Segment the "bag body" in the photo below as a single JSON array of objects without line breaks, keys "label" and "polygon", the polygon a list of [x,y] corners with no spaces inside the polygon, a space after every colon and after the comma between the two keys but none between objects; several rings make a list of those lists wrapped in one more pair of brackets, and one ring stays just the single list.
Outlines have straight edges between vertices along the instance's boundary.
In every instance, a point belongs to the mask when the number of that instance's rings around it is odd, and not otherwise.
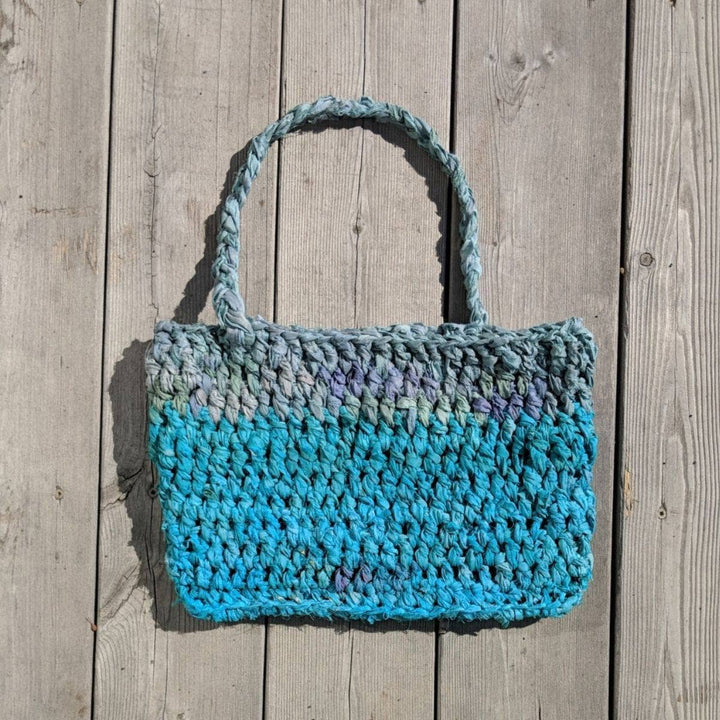
[{"label": "bag body", "polygon": [[[225,203],[219,232],[213,298],[219,325],[158,323],[146,358],[150,456],[155,466],[166,541],[166,565],[180,599],[193,616],[221,621],[293,615],[373,620],[481,619],[508,622],[563,614],[580,601],[592,574],[591,540],[595,522],[592,470],[597,448],[591,397],[596,350],[592,336],[577,317],[514,332],[490,325],[478,296],[477,215],[474,200],[456,157],[443,149],[432,129],[399,107],[363,98],[349,101],[327,97],[295,108],[256,137]],[[350,117],[372,119],[400,126],[443,166],[458,197],[462,262],[471,322],[430,327],[420,324],[338,330],[283,325],[247,316],[237,286],[240,211],[270,143],[306,124]]]}]

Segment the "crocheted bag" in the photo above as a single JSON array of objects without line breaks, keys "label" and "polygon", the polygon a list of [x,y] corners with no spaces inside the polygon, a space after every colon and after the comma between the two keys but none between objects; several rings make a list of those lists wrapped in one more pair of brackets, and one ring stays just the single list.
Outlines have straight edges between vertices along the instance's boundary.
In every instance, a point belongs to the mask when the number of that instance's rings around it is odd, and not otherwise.
[{"label": "crocheted bag", "polygon": [[[433,129],[398,106],[370,101],[327,98],[297,106],[255,138],[224,205],[215,264],[213,302],[219,326],[158,322],[146,362],[149,403],[149,451],[156,468],[166,542],[166,564],[180,599],[192,615],[222,621],[278,615],[306,615],[352,619],[492,619],[501,623],[563,614],[580,601],[592,573],[591,539],[595,519],[591,475],[596,449],[591,396],[596,348],[590,333],[577,318],[514,332],[489,325],[476,288],[480,270],[475,202],[457,158],[442,148]],[[456,193],[460,211],[461,258],[471,322],[430,327],[418,324],[338,330],[285,326],[257,317],[247,317],[237,285],[240,211],[271,143],[304,125],[344,118],[366,118],[399,126],[442,166]]]}]

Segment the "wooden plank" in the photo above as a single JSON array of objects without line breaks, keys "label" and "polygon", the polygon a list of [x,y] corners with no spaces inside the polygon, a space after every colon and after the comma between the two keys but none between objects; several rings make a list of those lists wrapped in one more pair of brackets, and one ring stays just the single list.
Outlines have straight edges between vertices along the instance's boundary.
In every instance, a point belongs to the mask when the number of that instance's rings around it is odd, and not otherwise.
[{"label": "wooden plank", "polygon": [[[571,11],[561,0],[485,2],[459,4],[456,121],[457,152],[465,164],[479,203],[484,274],[480,287],[493,323],[516,329],[577,314],[585,319],[601,347],[594,395],[599,446],[594,483],[597,496],[597,529],[593,544],[595,558],[594,579],[583,603],[564,618],[505,630],[477,625],[451,625],[439,640],[439,714],[441,718],[481,717],[504,718],[600,718],[608,714],[610,548],[614,432],[620,206],[621,200],[625,8],[622,0],[576,4]],[[453,291],[451,319],[462,319],[461,295]],[[456,271],[452,288],[460,287]]]},{"label": "wooden plank", "polygon": [[[312,325],[358,326],[415,320],[436,323],[442,320],[442,284],[447,183],[438,169],[397,132],[375,132],[366,128],[329,129],[288,139],[281,150],[281,178],[278,237],[277,320]],[[449,139],[452,2],[419,3],[415,0],[322,2],[287,3],[284,30],[284,108],[332,91],[336,96],[355,97],[364,94],[402,104],[434,125],[446,143]],[[408,626],[385,623],[374,629],[362,624],[279,622],[268,625],[266,718],[432,718],[434,705],[434,635],[432,623]],[[323,42],[318,42],[317,28],[322,27]]]},{"label": "wooden plank", "polygon": [[[137,1],[117,4],[113,111],[104,420],[102,488],[100,587],[96,673],[96,717],[101,718],[249,718],[261,716],[265,632],[263,622],[221,626],[192,620],[176,600],[164,568],[159,505],[151,496],[152,477],[145,450],[144,352],[156,319],[216,322],[210,305],[201,313],[210,289],[210,269],[215,247],[215,212],[229,180],[228,165],[253,134],[278,116],[280,2],[217,2],[149,3]],[[269,165],[253,192],[253,204],[243,216],[243,236],[251,247],[242,264],[241,281],[251,311],[272,314],[276,172]]]},{"label": "wooden plank", "polygon": [[720,128],[720,23],[715,2],[698,0],[670,4],[638,0],[634,5],[632,32],[628,225],[625,264],[626,295],[625,360],[623,400],[624,431],[621,468],[624,491],[616,625],[615,710],[617,718],[720,718],[720,432],[717,421],[720,410],[720,313],[718,285],[720,274],[720,176],[717,164]]},{"label": "wooden plank", "polygon": [[0,269],[0,398],[0,640],[0,694],[5,718],[89,717],[91,701],[99,443],[101,356],[111,29],[111,3],[58,3],[41,1],[31,3],[0,1],[0,236],[3,242]]}]

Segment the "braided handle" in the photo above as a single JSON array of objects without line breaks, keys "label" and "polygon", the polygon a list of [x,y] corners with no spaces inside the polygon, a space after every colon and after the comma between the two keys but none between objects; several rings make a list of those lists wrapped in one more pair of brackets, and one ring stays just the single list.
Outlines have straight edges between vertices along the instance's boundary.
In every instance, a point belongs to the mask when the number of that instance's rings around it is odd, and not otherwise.
[{"label": "braided handle", "polygon": [[238,287],[239,230],[240,212],[244,205],[252,184],[272,143],[305,125],[319,122],[346,118],[357,119],[371,119],[399,127],[433,158],[441,164],[443,172],[448,175],[457,196],[460,211],[459,230],[461,241],[460,258],[471,322],[483,323],[487,321],[487,314],[480,300],[477,285],[481,273],[477,237],[477,212],[475,201],[457,157],[442,147],[435,131],[423,121],[398,106],[374,101],[366,96],[356,100],[342,100],[326,95],[312,103],[298,105],[252,140],[245,164],[240,169],[222,209],[213,273],[215,284],[213,292],[213,305],[222,326],[252,331]]}]

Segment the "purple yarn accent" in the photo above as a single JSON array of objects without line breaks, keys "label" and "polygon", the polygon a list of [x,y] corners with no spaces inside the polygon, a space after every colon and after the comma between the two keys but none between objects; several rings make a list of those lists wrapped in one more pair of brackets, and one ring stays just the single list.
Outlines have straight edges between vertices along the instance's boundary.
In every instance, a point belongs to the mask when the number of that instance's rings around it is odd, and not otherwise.
[{"label": "purple yarn accent", "polygon": [[437,391],[439,387],[439,383],[433,378],[429,376],[423,376],[422,381],[423,389],[428,400],[432,403],[436,402],[437,398]]},{"label": "purple yarn accent", "polygon": [[528,389],[528,393],[525,405],[525,409],[529,416],[535,420],[539,420],[543,401],[539,396],[535,387],[532,383]]},{"label": "purple yarn accent", "polygon": [[330,381],[330,391],[332,395],[342,400],[344,396],[347,379],[344,373],[338,367],[333,374]]},{"label": "purple yarn accent", "polygon": [[546,393],[548,388],[547,384],[542,378],[536,377],[533,381],[533,385],[534,385],[538,395],[540,399],[544,399]]},{"label": "purple yarn accent", "polygon": [[348,375],[347,384],[348,389],[351,394],[356,397],[361,397],[365,375],[360,365],[357,361],[352,361],[352,367]]},{"label": "purple yarn accent", "polygon": [[367,373],[365,379],[366,385],[368,389],[373,397],[377,397],[378,393],[383,384],[382,379],[374,368],[370,368]]},{"label": "purple yarn accent", "polygon": [[493,391],[491,402],[492,408],[490,414],[492,417],[498,421],[502,421],[508,402],[495,391]]},{"label": "purple yarn accent", "polygon": [[[387,369],[387,376],[383,379],[375,368],[371,367],[365,372],[359,362],[354,360],[347,375],[339,367],[331,374],[325,366],[319,364],[316,375],[317,379],[323,381],[328,389],[328,401],[334,409],[338,401],[342,401],[346,391],[356,397],[360,397],[366,388],[374,398],[383,395],[393,404],[401,397],[414,398],[421,388],[430,403],[436,403],[441,390],[440,383],[430,375],[419,376],[414,366],[410,362],[404,372],[391,364]],[[528,385],[527,393],[524,398],[514,389],[508,399],[502,398],[495,389],[490,400],[481,396],[476,397],[471,403],[472,410],[501,422],[508,415],[516,422],[523,410],[536,421],[540,419],[545,396],[548,390],[546,381],[536,376]],[[196,417],[201,407],[208,404],[193,393],[189,399],[192,412]],[[200,386],[208,397],[212,389],[212,379],[203,372]]]},{"label": "purple yarn accent", "polygon": [[385,395],[390,401],[394,402],[402,388],[403,384],[403,374],[396,368],[391,365],[388,369],[388,376],[385,385],[384,391]]},{"label": "purple yarn accent", "polygon": [[352,577],[352,573],[348,569],[341,565],[336,571],[334,575],[334,585],[337,592],[344,592],[347,588]]},{"label": "purple yarn accent", "polygon": [[405,395],[410,398],[414,398],[417,394],[420,384],[420,379],[412,365],[410,365],[404,376],[404,381]]},{"label": "purple yarn accent", "polygon": [[207,400],[213,388],[213,381],[207,374],[203,373],[199,384],[189,397],[189,406],[194,417],[197,417],[202,407],[207,406]]},{"label": "purple yarn accent", "polygon": [[325,383],[328,388],[330,387],[332,381],[332,377],[326,367],[320,365],[317,372],[317,379],[321,380]]},{"label": "purple yarn accent", "polygon": [[515,392],[513,392],[510,397],[507,412],[515,422],[517,420],[523,407],[523,399],[520,395]]},{"label": "purple yarn accent", "polygon": [[369,567],[365,564],[361,564],[358,575],[360,580],[364,583],[368,583],[372,581],[372,574]]},{"label": "purple yarn accent", "polygon": [[547,391],[547,384],[540,378],[535,378],[529,386],[525,408],[527,413],[535,420],[539,420],[541,415],[544,398]]},{"label": "purple yarn accent", "polygon": [[472,406],[474,411],[482,414],[489,415],[492,409],[490,402],[484,397],[480,396],[473,401]]}]

